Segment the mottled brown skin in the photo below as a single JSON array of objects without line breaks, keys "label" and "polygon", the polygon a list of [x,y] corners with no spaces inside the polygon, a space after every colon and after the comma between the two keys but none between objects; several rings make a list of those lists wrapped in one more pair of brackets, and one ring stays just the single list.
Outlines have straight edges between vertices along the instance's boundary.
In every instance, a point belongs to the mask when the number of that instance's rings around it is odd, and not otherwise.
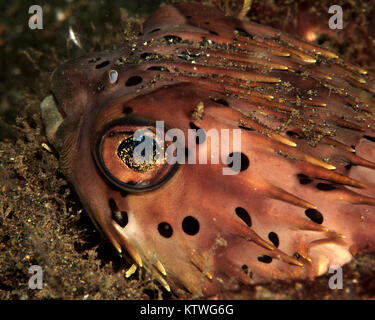
[{"label": "mottled brown skin", "polygon": [[[167,288],[179,293],[182,288],[200,295],[213,295],[221,290],[237,288],[239,284],[261,283],[277,279],[295,279],[313,277],[325,273],[330,266],[346,264],[358,250],[374,251],[375,241],[375,185],[374,78],[362,69],[344,62],[333,53],[266,27],[224,15],[216,9],[195,4],[180,3],[173,6],[164,6],[145,22],[143,34],[137,41],[117,51],[92,54],[63,64],[52,75],[52,89],[58,110],[64,119],[56,132],[46,123],[47,135],[59,153],[61,166],[93,220],[119,250],[124,247],[139,266],[151,272]],[[105,125],[119,118],[157,120],[164,120],[167,128],[181,128],[186,134],[191,122],[202,129],[243,128],[241,151],[249,161],[249,167],[234,176],[222,176],[223,165],[180,165],[176,173],[165,183],[153,190],[145,192],[122,191],[96,163],[95,141]],[[181,224],[186,216],[193,216],[200,224],[196,235],[187,234]],[[164,237],[157,228],[164,221],[174,229],[170,237]],[[123,228],[113,216],[127,212],[128,223]],[[202,119],[193,116],[199,102],[205,104]],[[107,74],[111,70],[118,70],[118,81],[112,85]],[[124,165],[124,173],[142,179],[142,173],[136,174]],[[126,124],[108,130],[127,130]],[[141,77],[141,82],[135,85],[133,77]],[[113,152],[113,162],[120,161]]]}]

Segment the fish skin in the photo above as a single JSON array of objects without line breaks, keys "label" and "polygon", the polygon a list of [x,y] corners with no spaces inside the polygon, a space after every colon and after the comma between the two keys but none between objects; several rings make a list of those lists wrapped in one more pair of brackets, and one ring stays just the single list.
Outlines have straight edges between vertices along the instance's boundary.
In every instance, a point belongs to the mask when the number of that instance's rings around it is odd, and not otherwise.
[{"label": "fish skin", "polygon": [[[54,102],[49,102],[62,117],[44,117],[45,102],[41,107],[49,140],[58,151],[61,168],[96,225],[111,241],[118,250],[126,249],[139,267],[144,267],[166,288],[178,293],[181,288],[198,295],[216,295],[220,290],[236,289],[241,284],[263,283],[278,279],[285,280],[315,277],[326,272],[330,266],[344,264],[350,261],[354,251],[375,251],[375,185],[374,104],[375,82],[373,76],[342,60],[333,53],[268,27],[226,16],[214,8],[194,3],[180,3],[162,7],[145,22],[142,34],[137,41],[116,51],[90,54],[64,63],[53,72],[51,80]],[[241,152],[249,159],[249,168],[232,177],[222,175],[223,165],[180,165],[169,180],[151,191],[134,193],[125,186],[123,191],[100,166],[96,144],[110,130],[128,129],[146,121],[164,120],[166,127],[183,129],[186,137],[190,122],[205,130],[242,128]],[[193,216],[199,223],[199,230],[194,236],[184,232],[182,225],[186,216]],[[164,237],[157,227],[165,221],[172,227],[172,236]],[[114,219],[121,212],[126,213],[129,222],[122,228]],[[251,227],[238,216],[239,208],[245,209],[251,220]],[[205,106],[202,116],[194,119],[193,114],[200,102]],[[111,70],[117,70],[118,80],[113,84],[108,75]],[[278,246],[269,238],[271,232],[277,235]],[[50,119],[60,119],[58,128]],[[111,149],[105,149],[110,160]],[[120,124],[115,124],[118,119],[126,119]],[[124,175],[139,176],[125,171]],[[112,122],[112,128],[102,132]]]}]

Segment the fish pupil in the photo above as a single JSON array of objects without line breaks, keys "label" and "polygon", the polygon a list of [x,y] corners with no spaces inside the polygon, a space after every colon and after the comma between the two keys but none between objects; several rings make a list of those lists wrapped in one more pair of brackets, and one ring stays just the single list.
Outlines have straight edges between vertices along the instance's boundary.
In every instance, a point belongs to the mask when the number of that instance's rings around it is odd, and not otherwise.
[{"label": "fish pupil", "polygon": [[[140,136],[140,141],[134,140],[132,135],[123,140],[119,146],[117,150],[117,155],[125,165],[134,171],[139,172],[145,172],[150,170],[154,168],[156,164],[156,161],[158,153],[156,141],[154,139],[144,136]],[[134,158],[134,149],[138,146],[147,140],[151,140],[147,143],[152,143],[152,161],[153,162],[149,163],[146,158],[144,163],[137,163]],[[145,149],[142,149],[141,154],[142,157],[145,157]]]}]

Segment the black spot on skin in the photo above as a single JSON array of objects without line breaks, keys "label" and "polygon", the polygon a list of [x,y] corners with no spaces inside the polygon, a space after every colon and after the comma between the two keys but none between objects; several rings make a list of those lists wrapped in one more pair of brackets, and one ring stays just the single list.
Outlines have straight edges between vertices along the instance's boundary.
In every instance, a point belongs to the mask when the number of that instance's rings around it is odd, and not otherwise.
[{"label": "black spot on skin", "polygon": [[160,28],[157,28],[152,30],[147,34],[151,34],[157,32],[161,30]]},{"label": "black spot on skin", "polygon": [[326,34],[322,34],[317,38],[316,43],[319,45],[323,45],[327,40],[328,39]]},{"label": "black spot on skin", "polygon": [[123,113],[128,115],[129,114],[133,112],[133,109],[132,108],[128,106],[124,106],[123,109]]},{"label": "black spot on skin", "polygon": [[95,67],[96,69],[100,69],[109,65],[111,63],[108,61],[105,61],[101,62],[102,63],[96,65]]},{"label": "black spot on skin", "polygon": [[[128,193],[127,191],[126,193],[126,191],[119,188],[112,184],[109,184],[110,187],[113,191],[118,192],[119,192],[122,197],[127,197]],[[116,134],[114,133],[113,133],[114,135]]]},{"label": "black spot on skin", "polygon": [[129,87],[130,86],[138,85],[139,84],[143,81],[142,77],[138,76],[133,76],[131,77],[126,81],[125,86]]},{"label": "black spot on skin", "polygon": [[147,69],[147,70],[156,71],[161,71],[168,72],[170,71],[166,68],[162,66],[152,66],[148,68]]},{"label": "black spot on skin", "polygon": [[140,55],[141,58],[146,60],[146,59],[154,56],[155,54],[153,53],[145,52]]},{"label": "black spot on skin", "polygon": [[322,224],[324,219],[323,220],[323,216],[318,210],[309,208],[305,210],[305,215],[312,221],[318,224]]},{"label": "black spot on skin", "polygon": [[[249,159],[248,158],[245,154],[241,153],[240,152],[241,162],[240,172],[245,170],[249,167],[250,163]],[[233,166],[233,161],[229,162],[228,163],[228,167],[232,168]],[[229,156],[231,159],[235,154],[239,154],[237,153],[230,153]]]},{"label": "black spot on skin", "polygon": [[276,246],[274,247],[278,247],[279,245],[279,239],[278,235],[274,232],[270,232],[268,235],[269,240]]},{"label": "black spot on skin", "polygon": [[252,223],[251,218],[247,211],[243,208],[241,207],[237,207],[236,209],[235,207],[235,212],[238,217],[245,222],[247,226],[251,227]]},{"label": "black spot on skin", "polygon": [[303,174],[297,174],[297,176],[299,180],[300,184],[305,185],[310,184],[313,180],[309,177]]},{"label": "black spot on skin", "polygon": [[251,127],[249,127],[242,124],[240,124],[237,126],[241,129],[248,131],[256,131]]},{"label": "black spot on skin", "polygon": [[197,132],[196,140],[196,144],[201,144],[205,142],[206,140],[206,135],[204,131],[203,130],[199,131],[197,130],[201,129],[192,122],[189,122],[189,124],[190,128],[196,130]]},{"label": "black spot on skin", "polygon": [[223,106],[228,107],[229,107],[229,104],[226,100],[222,99],[209,99],[212,101]]},{"label": "black spot on skin", "polygon": [[317,189],[323,191],[331,191],[336,189],[336,187],[334,185],[325,183],[318,183],[316,186]]},{"label": "black spot on skin", "polygon": [[246,274],[248,271],[248,267],[245,263],[244,266],[243,264],[241,268]]},{"label": "black spot on skin", "polygon": [[364,138],[370,141],[375,143],[375,137],[367,136],[369,135],[364,135]]},{"label": "black spot on skin", "polygon": [[163,222],[158,225],[158,230],[160,234],[161,235],[166,238],[170,238],[173,234],[173,230],[170,224],[165,222]]},{"label": "black spot on skin", "polygon": [[114,199],[110,197],[109,201],[109,205],[111,210],[112,218],[116,223],[118,223],[123,229],[128,223],[128,216],[127,212],[123,211],[120,211]]},{"label": "black spot on skin", "polygon": [[289,130],[285,133],[290,137],[293,138],[300,138],[300,136],[297,132]]},{"label": "black spot on skin", "polygon": [[352,163],[348,163],[348,164],[343,167],[347,170],[350,170],[352,166]]},{"label": "black spot on skin", "polygon": [[109,205],[111,210],[113,211],[117,211],[118,209],[117,205],[114,199],[112,198],[110,198],[109,201]]},{"label": "black spot on skin", "polygon": [[209,33],[216,36],[218,36],[220,35],[216,32],[212,30],[209,30]]},{"label": "black spot on skin", "polygon": [[255,38],[254,37],[254,36],[248,33],[248,32],[241,28],[237,28],[235,29],[235,33],[236,33],[241,36],[250,38],[251,39]]},{"label": "black spot on skin", "polygon": [[250,269],[246,264],[243,264],[241,267],[242,271],[251,278],[253,277],[253,273]]},{"label": "black spot on skin", "polygon": [[200,227],[199,223],[197,219],[191,216],[186,216],[188,217],[185,217],[182,223],[182,228],[185,233],[189,235],[194,235],[198,233],[200,228]]},{"label": "black spot on skin", "polygon": [[266,263],[268,264],[272,262],[272,257],[271,257],[267,255],[263,255],[263,256],[258,257],[258,261],[263,262],[261,263]]},{"label": "black spot on skin", "polygon": [[120,193],[122,197],[127,197],[128,193],[127,191],[121,190],[120,189]]}]

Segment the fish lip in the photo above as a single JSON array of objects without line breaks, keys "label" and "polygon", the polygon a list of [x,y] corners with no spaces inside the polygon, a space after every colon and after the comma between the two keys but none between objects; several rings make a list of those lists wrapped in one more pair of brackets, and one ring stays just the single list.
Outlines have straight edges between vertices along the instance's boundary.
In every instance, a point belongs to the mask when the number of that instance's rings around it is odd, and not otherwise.
[{"label": "fish lip", "polygon": [[55,96],[52,93],[44,98],[41,102],[40,107],[41,116],[45,129],[48,141],[53,145],[55,145],[55,136],[58,129],[65,118]]}]

